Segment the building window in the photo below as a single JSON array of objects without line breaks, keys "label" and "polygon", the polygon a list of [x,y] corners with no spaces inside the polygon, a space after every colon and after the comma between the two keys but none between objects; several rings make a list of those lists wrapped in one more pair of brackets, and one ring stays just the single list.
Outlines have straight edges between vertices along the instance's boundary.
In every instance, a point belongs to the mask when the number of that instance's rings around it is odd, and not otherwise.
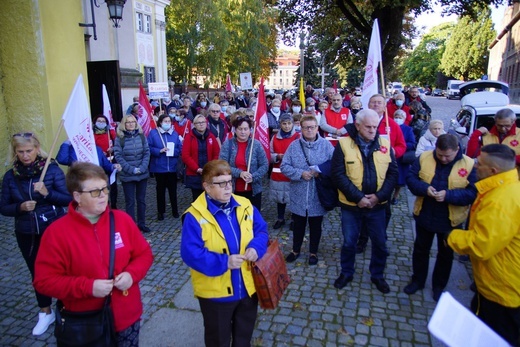
[{"label": "building window", "polygon": [[144,32],[149,33],[151,33],[152,32],[151,27],[151,16],[149,15],[144,15]]},{"label": "building window", "polygon": [[156,81],[155,74],[155,67],[149,67],[145,66],[144,69],[145,84],[157,82]]},{"label": "building window", "polygon": [[136,14],[136,27],[137,31],[143,32],[143,14],[138,12]]}]

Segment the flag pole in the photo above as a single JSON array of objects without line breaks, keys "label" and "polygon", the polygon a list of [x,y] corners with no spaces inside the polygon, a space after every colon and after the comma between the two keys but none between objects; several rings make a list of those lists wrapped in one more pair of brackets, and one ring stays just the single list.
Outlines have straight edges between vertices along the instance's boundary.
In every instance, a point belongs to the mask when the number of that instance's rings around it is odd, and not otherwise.
[{"label": "flag pole", "polygon": [[[255,134],[257,125],[257,123],[258,122],[254,121],[253,132],[252,130],[251,137],[251,144],[248,162],[247,167],[247,172],[249,172],[250,171],[251,161],[253,153],[253,147],[255,138]],[[258,106],[258,101],[257,104],[255,106],[255,116]],[[248,187],[248,184],[246,181],[245,187],[246,191]]]},{"label": "flag pole", "polygon": [[386,90],[384,82],[384,73],[383,71],[382,58],[379,62],[380,73],[381,81],[382,92],[385,102],[385,116],[386,130],[389,136],[390,136],[390,128],[389,123],[387,106],[386,99]]},{"label": "flag pole", "polygon": [[43,169],[40,177],[39,182],[43,182],[45,176],[47,171],[50,164],[51,158],[57,143],[58,138],[60,134],[64,124],[64,119],[61,119],[57,132],[55,136],[51,147],[48,153],[48,157],[47,158]]}]

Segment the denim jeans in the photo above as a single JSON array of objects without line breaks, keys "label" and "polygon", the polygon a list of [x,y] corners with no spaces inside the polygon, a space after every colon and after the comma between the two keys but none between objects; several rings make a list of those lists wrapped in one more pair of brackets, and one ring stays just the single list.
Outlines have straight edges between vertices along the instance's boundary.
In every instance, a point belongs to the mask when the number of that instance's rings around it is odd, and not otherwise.
[{"label": "denim jeans", "polygon": [[383,278],[384,271],[388,254],[386,246],[386,231],[385,208],[380,208],[376,210],[368,209],[360,209],[353,211],[341,208],[341,213],[342,229],[344,240],[341,251],[341,263],[342,273],[348,277],[353,276],[355,263],[356,250],[356,246],[362,226],[365,224],[369,232],[369,236],[372,242],[372,249],[371,260],[369,268],[372,278]]},{"label": "denim jeans", "polygon": [[[128,214],[136,221],[138,226],[141,227],[146,226],[145,219],[146,208],[146,204],[145,197],[146,199],[147,178],[140,181],[122,182],[125,199],[125,209]],[[135,204],[137,198],[137,222],[135,216]]]}]

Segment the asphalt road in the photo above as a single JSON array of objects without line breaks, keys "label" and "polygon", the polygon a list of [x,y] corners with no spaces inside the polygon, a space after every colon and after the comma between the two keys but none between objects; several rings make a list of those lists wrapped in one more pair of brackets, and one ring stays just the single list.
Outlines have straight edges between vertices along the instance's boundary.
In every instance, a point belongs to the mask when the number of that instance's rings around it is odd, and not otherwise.
[{"label": "asphalt road", "polygon": [[460,108],[460,100],[449,100],[444,97],[439,97],[427,96],[425,100],[427,104],[431,107],[432,111],[432,119],[438,119],[442,120],[444,124],[445,130],[448,130],[451,119],[455,117]]}]

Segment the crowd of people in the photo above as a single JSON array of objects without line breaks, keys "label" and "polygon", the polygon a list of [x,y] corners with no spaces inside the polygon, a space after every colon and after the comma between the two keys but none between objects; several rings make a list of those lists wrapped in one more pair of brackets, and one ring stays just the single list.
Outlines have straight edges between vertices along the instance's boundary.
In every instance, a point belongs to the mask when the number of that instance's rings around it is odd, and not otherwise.
[{"label": "crowd of people", "polygon": [[[173,219],[181,216],[176,195],[178,180],[191,189],[193,202],[183,216],[181,256],[191,270],[194,292],[199,301],[204,321],[206,346],[248,345],[254,329],[258,303],[248,262],[259,260],[267,250],[268,223],[277,230],[289,221],[293,247],[284,259],[289,264],[299,259],[308,223],[309,227],[308,265],[318,265],[323,218],[329,209],[319,193],[324,180],[331,180],[335,186],[343,236],[340,258],[341,270],[333,284],[338,290],[347,286],[355,276],[355,255],[364,251],[369,240],[373,243],[369,268],[372,283],[383,295],[392,291],[384,276],[388,252],[386,244],[392,205],[399,204],[400,190],[406,185],[416,197],[414,216],[416,227],[411,282],[402,290],[410,296],[425,287],[432,241],[437,236],[438,253],[432,278],[433,298],[437,301],[448,283],[454,252],[469,256],[474,266],[476,289],[473,311],[512,344],[518,345],[520,322],[520,274],[514,268],[507,272],[512,278],[504,280],[500,268],[520,263],[520,227],[513,216],[506,233],[477,215],[498,211],[511,216],[520,208],[518,201],[502,202],[505,181],[511,189],[519,189],[517,168],[520,163],[520,136],[515,128],[516,115],[509,109],[498,111],[493,128],[478,128],[466,142],[464,131],[446,133],[442,121],[431,118],[431,109],[415,88],[386,97],[380,94],[371,95],[367,106],[349,90],[338,92],[329,87],[321,94],[308,85],[302,101],[288,93],[266,96],[270,159],[259,141],[253,137],[257,96],[248,92],[216,94],[210,99],[202,92],[194,97],[175,95],[171,99],[154,101],[156,127],[146,137],[138,121],[140,104],[134,103],[113,132],[106,116],[97,115],[93,120],[99,165],[78,163],[70,141],[63,144],[57,156],[58,163],[70,166],[67,177],[52,160],[46,175],[41,177],[46,156],[33,132],[12,135],[13,167],[3,178],[0,213],[15,217],[15,232],[18,244],[32,276],[40,312],[33,334],[41,335],[54,321],[50,297],[58,298],[68,309],[81,311],[99,308],[111,293],[118,344],[134,345],[142,311],[138,284],[152,264],[152,253],[142,234],[152,231],[146,224],[146,193],[149,179],[155,179],[157,221],[166,220],[167,191]],[[110,240],[110,218],[115,218],[120,243],[134,250],[117,262],[114,278],[106,278],[107,253],[103,250],[95,266],[85,266],[81,257]],[[50,206],[69,212],[48,228],[43,237],[33,210]],[[117,182],[109,186],[107,178],[115,170],[123,190],[126,214],[117,210]],[[262,200],[268,197],[277,207],[276,220],[266,222],[262,216]],[[73,254],[78,261],[73,267],[65,254]],[[75,237],[62,236],[73,225]],[[501,197],[494,201],[486,195],[488,191]],[[268,192],[263,191],[268,178]]]}]

